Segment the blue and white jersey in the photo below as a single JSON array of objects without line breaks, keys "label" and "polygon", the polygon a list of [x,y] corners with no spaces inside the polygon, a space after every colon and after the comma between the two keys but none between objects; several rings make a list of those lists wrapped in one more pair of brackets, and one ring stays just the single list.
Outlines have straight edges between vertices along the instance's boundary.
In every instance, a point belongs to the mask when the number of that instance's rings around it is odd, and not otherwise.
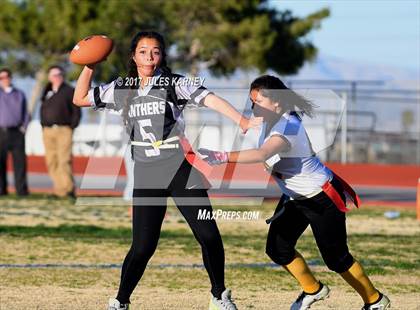
[{"label": "blue and white jersey", "polygon": [[[133,148],[133,157],[136,162],[149,163],[176,157],[183,157],[183,150],[177,138],[184,135],[185,126],[182,112],[185,107],[198,107],[203,106],[205,97],[210,93],[207,89],[198,83],[193,84],[188,78],[177,74],[165,75],[157,71],[153,78],[154,80],[143,88],[139,87],[133,89],[129,87],[133,80],[120,78],[107,84],[92,88],[88,93],[88,97],[94,109],[106,109],[115,111],[120,114],[127,112],[128,118],[127,126]],[[123,108],[128,104],[128,109]]]},{"label": "blue and white jersey", "polygon": [[284,113],[271,129],[267,128],[268,124],[264,122],[262,127],[258,145],[260,148],[271,136],[280,136],[286,140],[289,145],[288,150],[275,155],[267,161],[267,165],[272,167],[273,176],[284,193],[294,199],[301,199],[311,197],[321,192],[321,188],[327,181],[332,179],[332,173],[320,160],[313,152],[312,147],[302,123],[301,118],[294,112],[290,113]]}]

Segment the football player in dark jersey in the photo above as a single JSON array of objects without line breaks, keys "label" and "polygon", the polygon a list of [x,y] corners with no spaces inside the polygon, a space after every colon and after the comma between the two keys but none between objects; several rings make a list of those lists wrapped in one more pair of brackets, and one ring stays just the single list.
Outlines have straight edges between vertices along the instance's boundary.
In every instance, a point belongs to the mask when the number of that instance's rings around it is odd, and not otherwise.
[{"label": "football player in dark jersey", "polygon": [[225,288],[224,273],[225,261],[223,243],[215,220],[198,220],[198,211],[203,209],[211,212],[212,208],[207,194],[206,179],[186,158],[185,151],[184,122],[182,112],[185,107],[205,106],[219,112],[233,120],[245,132],[250,128],[260,125],[262,118],[245,118],[226,101],[200,85],[192,85],[187,78],[172,73],[166,63],[166,53],[164,40],[161,34],[151,31],[137,33],[131,43],[128,77],[117,79],[108,84],[91,88],[91,81],[94,73],[95,65],[85,66],[78,79],[74,96],[74,103],[79,106],[91,106],[95,109],[110,109],[118,111],[122,116],[131,139],[132,155],[135,162],[134,173],[133,207],[132,222],[133,231],[132,244],[123,264],[120,285],[117,296],[109,300],[109,310],[128,309],[131,296],[157,246],[161,228],[167,206],[167,198],[171,196],[192,230],[202,249],[203,261],[211,282],[210,309],[236,309],[229,290]]}]

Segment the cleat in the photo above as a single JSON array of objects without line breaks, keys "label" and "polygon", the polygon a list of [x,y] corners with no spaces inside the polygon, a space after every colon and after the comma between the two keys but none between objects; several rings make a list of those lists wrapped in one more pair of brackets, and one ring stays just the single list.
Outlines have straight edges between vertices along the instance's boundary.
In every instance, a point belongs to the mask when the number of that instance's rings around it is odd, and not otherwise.
[{"label": "cleat", "polygon": [[111,310],[128,310],[129,308],[129,304],[121,304],[118,300],[114,298],[110,298],[109,301],[108,308],[106,309]]},{"label": "cleat", "polygon": [[362,310],[383,310],[388,309],[391,307],[391,303],[389,299],[386,295],[381,294],[383,293],[378,293],[380,294],[380,297],[378,301],[374,303],[370,304],[365,304]]},{"label": "cleat", "polygon": [[228,288],[222,293],[221,298],[222,299],[215,298],[217,297],[212,296],[210,300],[209,310],[237,310],[237,307],[231,297],[231,292]]},{"label": "cleat", "polygon": [[325,285],[320,282],[321,286],[320,290],[317,293],[313,294],[308,294],[304,292],[302,292],[296,300],[291,306],[290,310],[304,310],[309,309],[312,304],[323,299],[328,298],[330,290],[328,286]]}]

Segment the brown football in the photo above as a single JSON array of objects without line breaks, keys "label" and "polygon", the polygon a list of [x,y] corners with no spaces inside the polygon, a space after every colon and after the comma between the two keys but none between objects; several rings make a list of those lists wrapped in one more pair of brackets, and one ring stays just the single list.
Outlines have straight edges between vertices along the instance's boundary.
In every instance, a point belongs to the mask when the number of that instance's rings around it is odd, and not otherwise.
[{"label": "brown football", "polygon": [[106,59],[111,52],[113,48],[113,41],[108,37],[104,35],[94,35],[87,37],[77,43],[70,53],[70,61],[76,64],[83,65],[87,65],[97,63],[102,61]]}]

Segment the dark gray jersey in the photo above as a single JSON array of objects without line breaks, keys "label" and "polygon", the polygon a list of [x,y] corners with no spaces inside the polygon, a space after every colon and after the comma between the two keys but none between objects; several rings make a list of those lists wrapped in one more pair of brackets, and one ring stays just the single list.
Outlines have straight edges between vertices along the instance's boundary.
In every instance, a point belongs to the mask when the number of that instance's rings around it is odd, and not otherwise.
[{"label": "dark gray jersey", "polygon": [[[178,139],[184,135],[184,121],[182,113],[185,107],[196,107],[203,106],[204,99],[210,92],[199,83],[192,84],[190,79],[179,75],[159,75],[155,76],[154,81],[145,87],[130,89],[128,80],[119,78],[107,84],[92,88],[89,92],[89,99],[94,109],[108,109],[116,111],[124,117],[123,113],[127,115],[127,129],[132,142],[133,157],[136,162],[149,163],[167,159],[177,155],[181,156],[183,151]],[[128,109],[124,107],[128,104]]]}]

